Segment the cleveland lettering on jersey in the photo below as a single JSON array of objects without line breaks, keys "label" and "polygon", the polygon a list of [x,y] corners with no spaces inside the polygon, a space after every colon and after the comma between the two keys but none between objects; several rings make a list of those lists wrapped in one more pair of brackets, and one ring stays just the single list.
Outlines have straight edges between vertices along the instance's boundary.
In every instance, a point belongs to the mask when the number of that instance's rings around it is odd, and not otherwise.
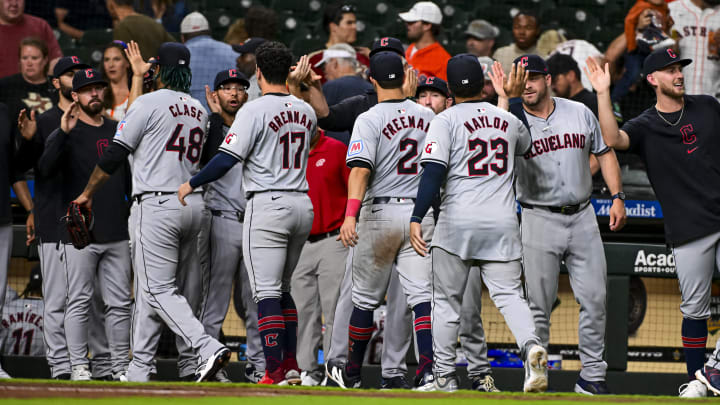
[{"label": "cleveland lettering on jersey", "polygon": [[508,122],[500,117],[493,117],[492,122],[489,117],[485,115],[481,115],[477,117],[467,121],[464,123],[464,127],[472,134],[474,131],[485,128],[495,128],[500,130],[507,133],[508,126]]},{"label": "cleveland lettering on jersey", "polygon": [[525,160],[553,151],[556,151],[561,149],[572,148],[582,149],[585,147],[586,137],[584,134],[579,134],[573,133],[571,134],[565,133],[562,138],[557,134],[541,139],[533,140],[531,150],[524,155]]},{"label": "cleveland lettering on jersey", "polygon": [[283,125],[290,123],[295,123],[304,126],[310,132],[313,124],[312,120],[308,118],[305,114],[298,111],[288,111],[286,112],[280,112],[280,114],[274,116],[268,125],[271,128],[277,133]]},{"label": "cleveland lettering on jersey", "polygon": [[189,116],[193,118],[196,118],[199,122],[202,121],[202,116],[203,112],[195,107],[193,106],[188,106],[187,104],[183,104],[184,108],[180,108],[179,104],[175,104],[168,107],[171,113],[174,117],[181,115]]},{"label": "cleveland lettering on jersey", "polygon": [[389,123],[383,128],[382,133],[387,139],[391,139],[397,133],[403,129],[407,129],[409,128],[422,130],[427,133],[429,127],[430,121],[425,122],[422,117],[417,117],[409,115],[407,116],[402,115],[396,118],[391,119]]}]

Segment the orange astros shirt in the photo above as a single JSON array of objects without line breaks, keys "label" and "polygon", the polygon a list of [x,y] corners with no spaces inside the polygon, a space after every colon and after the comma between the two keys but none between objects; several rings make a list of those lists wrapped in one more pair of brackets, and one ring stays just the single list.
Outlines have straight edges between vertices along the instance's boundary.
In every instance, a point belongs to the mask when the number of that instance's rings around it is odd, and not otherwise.
[{"label": "orange astros shirt", "polygon": [[412,43],[406,50],[406,58],[409,64],[418,71],[418,75],[433,76],[438,77],[444,80],[447,80],[446,70],[447,62],[452,56],[441,46],[439,42],[436,42],[431,45],[417,50],[413,53],[416,43]]}]

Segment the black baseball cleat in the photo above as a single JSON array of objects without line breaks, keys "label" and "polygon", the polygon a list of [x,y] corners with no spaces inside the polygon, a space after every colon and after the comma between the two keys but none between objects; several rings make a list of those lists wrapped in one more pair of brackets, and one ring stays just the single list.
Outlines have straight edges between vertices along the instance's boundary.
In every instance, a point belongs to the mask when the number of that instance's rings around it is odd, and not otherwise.
[{"label": "black baseball cleat", "polygon": [[483,392],[501,392],[495,385],[493,377],[489,373],[484,375],[480,375],[471,377],[472,390]]},{"label": "black baseball cleat", "polygon": [[414,382],[414,386],[413,390],[426,392],[435,390],[434,376],[432,370],[428,370],[422,374],[416,375]]},{"label": "black baseball cleat", "polygon": [[361,380],[360,376],[352,377],[347,376],[345,369],[345,362],[338,359],[331,359],[326,364],[326,374],[329,381],[332,380],[340,387],[345,389],[354,388],[361,388]]},{"label": "black baseball cleat", "polygon": [[577,393],[588,395],[609,395],[610,393],[608,386],[604,380],[598,381],[588,381],[582,378],[583,377],[579,377],[573,390]]},{"label": "black baseball cleat", "polygon": [[196,382],[202,382],[210,380],[216,375],[218,371],[226,366],[230,360],[231,354],[230,350],[226,347],[219,349],[202,364],[198,368],[196,374]]},{"label": "black baseball cleat", "polygon": [[70,380],[71,378],[71,374],[69,373],[63,373],[54,377],[55,380]]},{"label": "black baseball cleat", "polygon": [[397,376],[393,377],[386,378],[384,376],[381,380],[381,390],[396,389],[411,389],[405,377],[406,376]]}]

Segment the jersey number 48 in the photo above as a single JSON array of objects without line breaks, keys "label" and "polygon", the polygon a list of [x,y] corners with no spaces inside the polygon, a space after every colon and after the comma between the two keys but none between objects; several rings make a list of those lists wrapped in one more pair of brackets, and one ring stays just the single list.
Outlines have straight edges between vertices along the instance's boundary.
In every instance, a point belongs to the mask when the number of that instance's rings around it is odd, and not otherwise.
[{"label": "jersey number 48", "polygon": [[186,147],[186,137],[181,135],[184,125],[178,123],[170,138],[165,145],[165,150],[171,152],[178,152],[178,161],[182,161],[184,156],[189,161],[194,164],[198,162],[200,158],[204,132],[200,127],[196,127],[190,130],[187,137],[188,144]]}]

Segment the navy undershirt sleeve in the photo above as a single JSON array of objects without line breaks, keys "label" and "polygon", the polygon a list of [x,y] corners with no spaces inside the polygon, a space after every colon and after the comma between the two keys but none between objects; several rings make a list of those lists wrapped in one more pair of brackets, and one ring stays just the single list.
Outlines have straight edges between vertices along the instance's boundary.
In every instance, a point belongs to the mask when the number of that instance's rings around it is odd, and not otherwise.
[{"label": "navy undershirt sleeve", "polygon": [[446,167],[438,163],[428,162],[424,164],[424,170],[420,182],[412,216],[410,221],[413,222],[421,223],[431,206],[435,201],[447,171]]},{"label": "navy undershirt sleeve", "polygon": [[530,131],[530,127],[527,121],[522,104],[522,100],[520,97],[516,97],[509,100],[509,112],[510,112],[523,122],[526,128]]},{"label": "navy undershirt sleeve", "polygon": [[191,187],[195,188],[214,181],[225,175],[239,160],[233,156],[222,151],[219,151],[201,171],[191,178],[189,182]]},{"label": "navy undershirt sleeve", "polygon": [[105,172],[111,175],[118,169],[124,165],[128,165],[127,158],[130,153],[130,151],[119,143],[114,142],[104,151],[103,155],[96,165]]}]

